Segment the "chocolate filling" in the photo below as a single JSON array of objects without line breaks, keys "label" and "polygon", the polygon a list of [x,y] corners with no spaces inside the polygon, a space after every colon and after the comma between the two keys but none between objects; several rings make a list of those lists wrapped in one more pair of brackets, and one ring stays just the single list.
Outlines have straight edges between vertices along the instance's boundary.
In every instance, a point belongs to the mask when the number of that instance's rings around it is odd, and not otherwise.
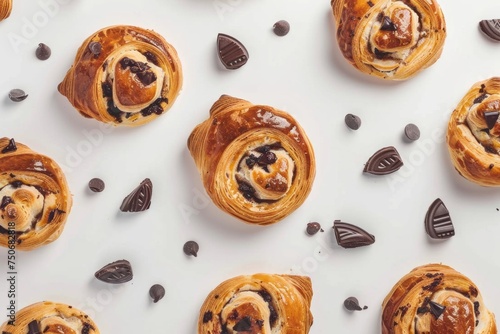
[{"label": "chocolate filling", "polygon": [[268,305],[270,313],[270,317],[269,321],[270,321],[271,328],[275,326],[278,316],[277,312],[273,304],[273,300],[271,294],[270,296],[269,292],[264,289],[263,289],[259,291],[254,291],[257,293],[265,300]]},{"label": "chocolate filling", "polygon": [[148,51],[147,51],[144,53],[143,54],[147,59],[149,61],[157,66],[159,65],[158,60],[156,56],[152,53]]}]

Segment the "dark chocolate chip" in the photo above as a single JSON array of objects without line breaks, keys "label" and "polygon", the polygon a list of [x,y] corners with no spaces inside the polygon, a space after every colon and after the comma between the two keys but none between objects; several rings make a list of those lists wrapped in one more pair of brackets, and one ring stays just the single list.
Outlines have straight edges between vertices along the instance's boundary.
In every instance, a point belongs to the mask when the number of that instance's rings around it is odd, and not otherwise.
[{"label": "dark chocolate chip", "polygon": [[306,233],[309,235],[314,235],[320,231],[321,229],[321,225],[317,222],[312,222],[307,224]]},{"label": "dark chocolate chip", "polygon": [[260,166],[266,166],[275,163],[277,160],[277,158],[276,154],[271,151],[267,151],[269,152],[264,153],[259,157],[257,162],[259,165]]},{"label": "dark chocolate chip", "polygon": [[375,242],[375,237],[367,232],[361,228],[352,224],[342,222],[339,220],[335,220],[333,227],[335,235],[338,245],[344,248],[355,248],[370,245]]},{"label": "dark chocolate chip", "polygon": [[500,112],[498,111],[492,111],[488,112],[484,112],[484,116],[488,129],[493,129],[500,115]]},{"label": "dark chocolate chip", "polygon": [[153,72],[147,71],[143,71],[145,72],[140,72],[136,74],[139,80],[143,85],[147,86],[151,84],[156,81],[157,77],[156,76]]},{"label": "dark chocolate chip", "polygon": [[488,97],[488,94],[483,94],[481,95],[475,99],[474,98],[473,104],[481,103],[483,101]]},{"label": "dark chocolate chip", "polygon": [[348,297],[344,302],[343,304],[346,310],[351,311],[361,311],[362,309],[359,304],[359,302],[357,298],[355,297]]},{"label": "dark chocolate chip", "polygon": [[389,52],[385,52],[380,50],[376,48],[374,48],[374,53],[376,58],[379,59],[383,59],[389,56],[390,54]]},{"label": "dark chocolate chip", "polygon": [[476,318],[478,318],[480,314],[479,307],[480,307],[480,303],[477,301],[475,301],[474,304],[474,311]]},{"label": "dark chocolate chip", "polygon": [[144,55],[147,59],[149,61],[154,64],[158,66],[158,60],[156,56],[154,54],[149,51],[148,51],[144,53]]},{"label": "dark chocolate chip", "polygon": [[406,138],[411,141],[415,141],[419,139],[420,137],[420,131],[418,127],[414,124],[410,123],[411,124],[407,124],[404,129],[404,133]]},{"label": "dark chocolate chip", "polygon": [[252,186],[245,182],[238,182],[239,184],[238,190],[241,192],[246,199],[252,199],[256,191]]},{"label": "dark chocolate chip", "polygon": [[197,257],[197,254],[199,250],[199,246],[197,242],[193,241],[189,241],[185,243],[183,247],[183,250],[186,255]]},{"label": "dark chocolate chip", "polygon": [[208,311],[204,313],[203,318],[203,323],[206,323],[212,320],[213,319],[213,315],[212,311]]},{"label": "dark chocolate chip", "polygon": [[250,331],[252,327],[252,318],[248,316],[245,316],[238,322],[233,326],[233,331],[241,332]]},{"label": "dark chocolate chip", "polygon": [[226,69],[234,70],[239,68],[246,64],[249,58],[249,54],[244,45],[239,41],[233,37],[225,34],[219,33],[217,39],[217,43],[219,59]]},{"label": "dark chocolate chip", "polygon": [[388,16],[384,16],[382,20],[380,30],[387,31],[396,31],[397,29],[397,27]]},{"label": "dark chocolate chip", "polygon": [[153,185],[150,179],[148,177],[142,181],[140,185],[133,190],[127,197],[125,197],[119,209],[123,212],[137,212],[144,211],[149,209],[151,204]]},{"label": "dark chocolate chip", "polygon": [[126,69],[128,67],[135,65],[135,61],[127,57],[125,57],[120,60],[120,64],[122,68],[122,69]]},{"label": "dark chocolate chip", "polygon": [[119,284],[127,282],[133,279],[133,274],[131,264],[126,260],[119,260],[108,264],[99,270],[95,273],[95,277],[99,280],[107,283],[114,284]]},{"label": "dark chocolate chip", "polygon": [[432,301],[430,301],[429,304],[429,310],[432,315],[437,319],[443,314],[446,308],[446,307],[442,305]]},{"label": "dark chocolate chip", "polygon": [[103,97],[112,97],[112,88],[111,84],[107,82],[103,82],[101,85],[103,93]]},{"label": "dark chocolate chip", "polygon": [[258,159],[257,157],[251,154],[251,155],[246,158],[245,161],[246,165],[251,169],[253,168]]},{"label": "dark chocolate chip", "polygon": [[273,26],[273,32],[278,36],[284,36],[288,34],[290,30],[290,23],[285,20],[279,20],[281,21],[277,21]]},{"label": "dark chocolate chip", "polygon": [[480,20],[479,25],[480,29],[486,36],[495,41],[500,42],[500,19],[494,19],[490,20]]},{"label": "dark chocolate chip", "polygon": [[159,284],[154,284],[149,290],[149,294],[151,298],[152,298],[154,303],[156,303],[160,300],[165,296],[165,290],[163,286]]},{"label": "dark chocolate chip", "polygon": [[35,52],[36,57],[40,60],[46,60],[50,58],[51,54],[51,49],[46,44],[42,43],[40,43],[37,48]]},{"label": "dark chocolate chip", "polygon": [[14,102],[20,102],[26,99],[29,96],[21,89],[14,89],[9,92],[9,99]]},{"label": "dark chocolate chip", "polygon": [[40,328],[40,324],[39,324],[38,320],[32,320],[28,325],[28,334],[40,334],[42,333]]},{"label": "dark chocolate chip", "polygon": [[4,210],[8,204],[13,203],[13,201],[12,197],[8,196],[3,196],[0,205],[0,210]]},{"label": "dark chocolate chip", "polygon": [[351,114],[346,114],[346,115],[344,119],[346,126],[353,130],[357,130],[360,128],[361,124],[361,120],[358,116]]},{"label": "dark chocolate chip", "polygon": [[425,228],[427,233],[431,238],[436,239],[444,239],[449,238],[455,235],[454,227],[448,210],[442,201],[438,198],[431,204],[426,214],[425,219]]},{"label": "dark chocolate chip", "polygon": [[367,4],[371,7],[375,6],[373,5],[375,4],[371,1],[367,1]]},{"label": "dark chocolate chip", "polygon": [[19,188],[24,184],[20,181],[16,180],[17,181],[13,181],[11,184],[11,186],[15,189]]},{"label": "dark chocolate chip", "polygon": [[99,178],[93,178],[89,181],[88,185],[91,191],[96,192],[102,192],[105,188],[105,184],[103,180]]},{"label": "dark chocolate chip", "polygon": [[93,41],[95,42],[90,42],[88,47],[91,53],[95,56],[99,56],[102,51],[102,47],[101,43],[97,42]]},{"label": "dark chocolate chip", "polygon": [[387,147],[381,149],[372,155],[367,162],[364,169],[364,172],[376,175],[384,175],[389,174],[395,172],[400,169],[403,165],[402,160],[398,152],[393,146]]},{"label": "dark chocolate chip", "polygon": [[[81,331],[81,334],[89,334],[90,332],[90,330],[95,330],[95,328],[88,323],[84,323]],[[88,317],[86,314],[85,317]]]},{"label": "dark chocolate chip", "polygon": [[9,141],[8,145],[1,150],[0,153],[4,154],[9,152],[13,152],[17,150],[17,147],[14,139],[12,137]]}]

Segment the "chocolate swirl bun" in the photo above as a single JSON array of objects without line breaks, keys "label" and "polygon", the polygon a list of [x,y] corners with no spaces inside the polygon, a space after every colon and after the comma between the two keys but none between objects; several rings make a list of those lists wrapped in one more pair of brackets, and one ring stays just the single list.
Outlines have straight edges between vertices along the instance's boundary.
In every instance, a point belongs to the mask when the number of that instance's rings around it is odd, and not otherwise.
[{"label": "chocolate swirl bun", "polygon": [[12,242],[14,233],[16,242],[16,250],[31,250],[56,240],[62,232],[72,204],[72,198],[64,174],[58,165],[50,158],[32,151],[29,147],[6,138],[0,138],[0,245],[6,247]]},{"label": "chocolate swirl bun", "polygon": [[13,325],[7,321],[0,327],[0,333],[17,334],[33,334],[37,333],[52,334],[100,334],[99,330],[92,319],[81,311],[71,306],[59,303],[45,301],[30,305],[18,311]]},{"label": "chocolate swirl bun", "polygon": [[102,29],[85,40],[77,53],[74,63],[58,87],[59,92],[68,98],[70,102],[84,117],[97,119],[102,122],[128,126],[138,126],[150,122],[165,112],[171,107],[179,93],[182,86],[182,73],[181,64],[176,51],[163,37],[153,31],[131,26],[113,26]]},{"label": "chocolate swirl bun", "polygon": [[409,78],[435,63],[441,55],[446,35],[446,28],[444,16],[436,0],[332,0],[331,3],[337,27],[337,41],[344,56],[350,63],[362,72],[386,79],[397,80],[404,80]]},{"label": "chocolate swirl bun", "polygon": [[457,171],[465,178],[482,186],[500,186],[500,124],[498,120],[500,112],[500,78],[495,77],[474,84],[460,102],[452,114],[448,124],[447,137],[447,142],[451,159]]},{"label": "chocolate swirl bun", "polygon": [[306,135],[298,123],[289,114],[268,106],[254,105],[247,101],[224,95],[211,107],[209,118],[194,129],[188,140],[188,147],[200,172],[205,189],[215,204],[224,211],[248,223],[263,225],[275,223],[290,214],[303,203],[311,189],[315,174],[315,161],[313,149]]},{"label": "chocolate swirl bun", "polygon": [[486,308],[481,295],[477,287],[470,279],[456,271],[451,267],[439,264],[429,264],[415,268],[399,280],[387,296],[383,302],[382,329],[382,334],[421,334],[425,333],[440,334],[496,334],[497,330],[494,315]]},{"label": "chocolate swirl bun", "polygon": [[12,0],[1,0],[0,3],[0,21],[1,21],[9,17],[11,13],[12,9]]},{"label": "chocolate swirl bun", "polygon": [[313,321],[313,317],[310,311],[310,307],[313,293],[311,281],[308,277],[285,275],[256,274],[249,276],[237,276],[222,283],[209,294],[201,308],[198,323],[198,334],[234,334],[239,333],[258,334],[272,334],[276,333],[291,334],[308,334]]}]

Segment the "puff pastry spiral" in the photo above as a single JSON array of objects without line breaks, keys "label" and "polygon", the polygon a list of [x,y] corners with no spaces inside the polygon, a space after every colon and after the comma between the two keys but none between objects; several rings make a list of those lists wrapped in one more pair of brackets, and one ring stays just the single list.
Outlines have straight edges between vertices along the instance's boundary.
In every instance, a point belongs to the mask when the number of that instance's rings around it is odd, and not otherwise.
[{"label": "puff pastry spiral", "polygon": [[486,307],[477,286],[468,278],[448,266],[439,264],[428,264],[416,268],[399,280],[387,296],[383,302],[382,329],[382,334],[421,334],[425,333],[440,334],[496,334],[497,330],[494,316]]},{"label": "puff pastry spiral", "polygon": [[452,162],[458,172],[465,178],[482,186],[500,186],[500,123],[498,117],[500,110],[500,77],[494,77],[474,84],[468,91],[452,114],[448,124],[447,135],[447,142]]},{"label": "puff pastry spiral", "polygon": [[331,0],[337,31],[337,41],[343,55],[351,64],[362,72],[386,79],[397,80],[404,80],[409,78],[435,63],[441,55],[446,35],[446,26],[444,16],[436,0]]},{"label": "puff pastry spiral", "polygon": [[14,233],[16,237],[16,250],[31,250],[56,240],[62,232],[72,205],[72,199],[65,176],[59,166],[50,158],[35,152],[25,145],[13,142],[7,138],[0,138],[0,245],[6,248],[13,239],[8,235]]},{"label": "puff pastry spiral", "polygon": [[81,311],[71,306],[59,303],[49,301],[45,301],[30,305],[20,310],[16,314],[16,319],[13,325],[6,321],[0,328],[0,333],[20,334],[33,333],[56,334],[100,334],[97,326],[92,319]]},{"label": "puff pastry spiral", "polygon": [[240,276],[232,278],[220,284],[209,294],[201,308],[198,323],[198,334],[234,334],[238,333],[259,334],[308,334],[313,321],[310,307],[313,293],[310,278],[303,276],[259,274],[249,276]]},{"label": "puff pastry spiral", "polygon": [[315,174],[315,161],[313,149],[303,129],[289,114],[268,106],[254,105],[247,101],[224,95],[211,108],[209,118],[194,129],[188,140],[188,147],[200,172],[205,189],[215,204],[224,211],[248,223],[263,225],[275,223],[290,214],[302,204],[311,190]]},{"label": "puff pastry spiral", "polygon": [[1,21],[9,17],[11,13],[12,9],[12,0],[0,0],[0,21]]},{"label": "puff pastry spiral", "polygon": [[105,28],[97,32],[85,40],[78,51],[73,65],[67,73],[63,81],[59,84],[58,89],[84,117],[93,118],[102,122],[128,126],[138,126],[149,122],[161,115],[171,107],[178,95],[182,86],[182,70],[180,60],[175,49],[161,36],[155,32],[138,27],[119,25]]}]

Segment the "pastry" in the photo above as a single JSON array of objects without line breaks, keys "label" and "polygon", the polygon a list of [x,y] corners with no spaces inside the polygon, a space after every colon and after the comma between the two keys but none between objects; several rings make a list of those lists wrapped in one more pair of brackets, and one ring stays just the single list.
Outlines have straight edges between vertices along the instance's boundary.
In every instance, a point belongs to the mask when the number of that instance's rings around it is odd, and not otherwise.
[{"label": "pastry", "polygon": [[444,16],[436,0],[331,0],[336,26],[337,42],[344,57],[355,67],[362,72],[386,79],[395,80],[404,80],[409,78],[435,63],[441,55],[446,35],[446,26]]},{"label": "pastry", "polygon": [[13,326],[8,319],[0,328],[0,333],[19,334],[33,334],[37,333],[52,334],[100,334],[98,327],[90,317],[81,311],[71,306],[59,303],[46,301],[33,304],[18,311],[15,315],[15,321]]},{"label": "pastry", "polygon": [[0,0],[0,21],[1,21],[9,17],[11,13],[12,9],[12,0]]},{"label": "pastry", "polygon": [[310,278],[302,276],[262,274],[256,274],[249,276],[240,276],[227,280],[219,285],[209,294],[201,308],[198,321],[198,334],[224,334],[228,333],[269,334],[275,333],[288,334],[308,334],[313,321],[313,317],[310,308],[313,292]]},{"label": "pastry", "polygon": [[310,192],[315,174],[315,161],[313,149],[304,131],[291,115],[269,106],[254,105],[244,100],[224,95],[210,109],[210,117],[193,130],[188,140],[188,147],[199,171],[206,191],[215,204],[221,209],[247,223],[263,225],[275,223],[287,216],[302,204]]},{"label": "pastry", "polygon": [[416,268],[400,279],[383,301],[382,326],[382,334],[414,334],[421,333],[444,334],[452,333],[459,334],[496,334],[497,330],[494,315],[488,310],[476,285],[468,278],[448,266],[439,264],[428,264]]},{"label": "pastry", "polygon": [[51,158],[37,153],[21,143],[16,143],[14,139],[0,138],[0,245],[4,247],[10,247],[15,240],[15,249],[20,250],[31,250],[56,240],[62,232],[72,205],[72,199],[65,176],[59,166]]},{"label": "pastry", "polygon": [[98,31],[84,41],[77,53],[74,63],[58,87],[59,92],[68,98],[69,102],[85,117],[92,118],[102,122],[128,126],[138,126],[150,122],[167,111],[171,107],[179,93],[182,85],[182,73],[181,64],[176,51],[165,39],[155,32],[137,27],[120,25],[108,27]]},{"label": "pastry", "polygon": [[483,186],[500,186],[500,125],[498,121],[500,110],[500,77],[495,77],[477,83],[472,86],[453,112],[448,124],[447,137],[447,142],[452,162],[456,169],[464,178]]}]

